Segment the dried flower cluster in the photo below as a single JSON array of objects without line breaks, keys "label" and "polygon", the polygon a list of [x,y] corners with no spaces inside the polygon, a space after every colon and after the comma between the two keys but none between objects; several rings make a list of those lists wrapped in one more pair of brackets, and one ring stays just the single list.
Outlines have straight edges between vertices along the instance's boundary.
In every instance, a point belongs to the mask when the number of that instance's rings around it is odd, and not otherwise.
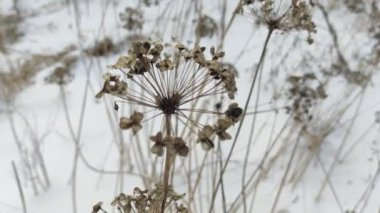
[{"label": "dried flower cluster", "polygon": [[200,37],[212,37],[216,34],[218,30],[218,26],[214,19],[206,15],[202,15],[198,21],[196,28],[196,35]]},{"label": "dried flower cluster", "polygon": [[115,51],[116,47],[112,40],[108,37],[105,37],[105,38],[98,42],[96,42],[94,46],[90,48],[85,51],[88,55],[93,56],[104,56],[114,51]]},{"label": "dried flower cluster", "polygon": [[264,23],[272,30],[278,29],[279,30],[287,31],[295,29],[296,30],[304,30],[308,32],[308,43],[314,43],[311,37],[311,33],[316,33],[316,26],[312,19],[311,11],[308,5],[305,1],[301,0],[261,0],[259,1],[247,1],[244,3],[248,6],[251,6],[251,10],[253,14],[259,18],[259,21]]},{"label": "dried flower cluster", "polygon": [[48,83],[61,85],[65,85],[71,82],[74,78],[74,76],[67,67],[61,66],[60,66],[56,68],[53,73],[45,78],[45,81]]},{"label": "dried flower cluster", "polygon": [[142,29],[144,23],[143,14],[140,10],[129,7],[127,7],[124,13],[120,13],[119,15],[122,22],[124,22],[123,27],[124,28],[130,31],[137,31]]},{"label": "dried flower cluster", "polygon": [[[114,69],[118,69],[124,74],[123,78],[118,75],[106,74],[102,90],[97,95],[98,99],[105,94],[111,94],[134,106],[151,108],[150,112],[156,112],[156,114],[150,117],[136,110],[130,117],[121,117],[120,122],[120,129],[131,129],[135,135],[142,128],[143,118],[147,120],[161,115],[167,119],[165,130],[150,137],[153,144],[151,151],[159,156],[163,154],[164,148],[168,148],[180,156],[186,156],[189,151],[187,144],[183,138],[168,134],[168,128],[171,132],[173,121],[178,122],[189,128],[194,132],[198,132],[198,140],[206,151],[214,146],[213,139],[216,134],[223,141],[232,137],[225,131],[239,120],[243,113],[242,109],[235,103],[231,104],[227,111],[223,112],[195,108],[197,102],[201,99],[220,94],[227,93],[229,98],[233,99],[237,91],[236,87],[234,70],[227,69],[219,60],[224,56],[224,52],[217,52],[214,48],[210,49],[211,59],[206,59],[204,47],[196,47],[190,50],[181,44],[177,44],[171,58],[163,53],[164,45],[160,42],[143,41],[134,43],[128,55],[120,57],[116,64],[110,67]],[[202,113],[220,115],[215,125],[202,125],[195,118],[194,113]]]},{"label": "dried flower cluster", "polygon": [[[123,192],[112,201],[111,205],[117,207],[121,213],[140,212],[155,212],[159,207],[161,203],[162,196],[164,189],[162,185],[157,185],[154,189],[150,191],[146,190],[142,190],[136,186],[134,189],[133,195],[125,195]],[[176,212],[181,213],[188,213],[187,208],[182,205],[178,205],[177,202],[181,200],[186,194],[177,194],[170,185],[167,194],[167,198],[168,198],[167,202],[170,203],[174,202],[174,205],[176,209]]]},{"label": "dried flower cluster", "polygon": [[288,96],[292,101],[292,106],[287,110],[291,110],[293,113],[293,117],[295,121],[300,122],[308,121],[312,119],[312,114],[311,109],[317,100],[326,99],[327,95],[324,89],[324,86],[318,82],[314,74],[308,73],[301,76],[290,76],[287,80],[290,85],[290,88],[288,92]]},{"label": "dried flower cluster", "polygon": [[243,114],[243,110],[235,103],[234,103],[230,105],[228,109],[225,113],[224,117],[218,119],[216,124],[213,126],[208,125],[204,126],[202,130],[198,133],[198,141],[202,143],[201,144],[204,150],[209,150],[214,147],[214,145],[213,140],[215,136],[219,136],[218,137],[221,141],[231,139],[231,135],[226,132],[226,130],[234,124],[238,122]]},{"label": "dried flower cluster", "polygon": [[[162,194],[164,193],[164,189],[162,185],[156,184],[154,189],[150,190],[142,190],[136,186],[134,189],[132,195],[127,195],[121,192],[111,203],[111,205],[117,208],[120,213],[145,212],[147,213],[152,212],[157,212],[157,210],[161,204]],[[174,191],[170,185],[167,192],[167,206],[172,205],[177,213],[189,213],[188,209],[182,204],[178,202],[184,198],[185,194],[178,194]],[[102,208],[103,202],[99,202],[94,205],[92,213],[107,212]]]}]

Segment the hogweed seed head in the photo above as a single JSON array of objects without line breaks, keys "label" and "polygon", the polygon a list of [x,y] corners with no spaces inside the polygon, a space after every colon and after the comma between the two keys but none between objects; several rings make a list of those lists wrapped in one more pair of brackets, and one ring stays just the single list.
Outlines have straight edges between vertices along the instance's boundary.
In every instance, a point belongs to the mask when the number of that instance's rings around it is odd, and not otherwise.
[{"label": "hogweed seed head", "polygon": [[[109,68],[120,70],[122,77],[118,75],[106,74],[103,88],[95,97],[99,98],[106,94],[111,94],[134,106],[139,106],[152,109],[148,112],[157,112],[154,116],[150,117],[136,111],[128,118],[123,116],[120,120],[120,129],[131,129],[135,135],[142,127],[143,117],[148,119],[162,115],[170,120],[174,119],[195,133],[198,129],[199,142],[206,151],[214,147],[213,140],[216,134],[221,140],[226,140],[232,137],[225,131],[240,119],[243,113],[236,103],[232,104],[225,113],[195,107],[199,100],[206,99],[219,94],[227,94],[230,99],[234,98],[237,91],[235,79],[235,70],[229,68],[219,61],[226,54],[211,47],[210,52],[212,58],[208,59],[205,55],[205,47],[196,46],[190,50],[182,44],[176,44],[171,54],[164,54],[164,45],[160,42],[140,41],[134,43],[126,56],[120,57],[116,63]],[[161,157],[165,148],[170,145],[172,150],[179,156],[187,156],[189,149],[182,137],[166,137],[160,132],[150,138],[154,143],[151,148],[151,152]],[[219,121],[214,125],[202,125],[199,121],[194,119],[196,113],[219,115]]]},{"label": "hogweed seed head", "polygon": [[304,30],[308,32],[308,42],[312,43],[311,33],[316,33],[316,25],[312,20],[312,16],[309,4],[308,4],[303,0],[258,0],[256,1],[247,1],[244,3],[245,7],[249,7],[251,14],[258,18],[259,22],[266,24],[270,30],[279,30],[283,31],[296,30]]}]

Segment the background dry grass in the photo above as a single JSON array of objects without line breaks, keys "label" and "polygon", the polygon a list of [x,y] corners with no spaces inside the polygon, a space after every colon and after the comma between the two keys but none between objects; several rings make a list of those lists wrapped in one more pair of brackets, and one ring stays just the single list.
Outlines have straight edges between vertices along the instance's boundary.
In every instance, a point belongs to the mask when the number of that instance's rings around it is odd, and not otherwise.
[{"label": "background dry grass", "polygon": [[[179,42],[217,47],[227,52],[223,63],[232,65],[237,76],[238,93],[235,100],[247,109],[241,126],[235,125],[231,132],[232,140],[216,144],[212,151],[204,152],[196,142],[193,131],[182,131],[188,139],[190,152],[188,158],[176,158],[170,182],[178,194],[187,193],[181,200],[191,212],[376,212],[379,208],[376,198],[380,193],[376,183],[379,172],[379,121],[375,119],[375,112],[379,111],[378,87],[380,52],[379,22],[380,6],[376,0],[356,1],[307,1],[317,32],[299,23],[297,27],[286,29],[286,21],[280,26],[268,21],[260,9],[260,5],[242,5],[253,1],[170,1],[75,1],[40,1],[32,4],[28,1],[16,1],[8,7],[10,12],[0,11],[0,52],[1,56],[0,81],[1,106],[5,116],[0,118],[0,132],[4,145],[2,168],[11,168],[11,160],[20,177],[19,189],[24,188],[26,212],[86,212],[99,201],[103,201],[103,207],[108,210],[113,197],[123,193],[135,196],[145,193],[134,193],[134,188],[153,190],[162,177],[163,159],[150,154],[151,143],[148,138],[160,128],[161,119],[154,119],[144,124],[144,131],[134,136],[118,128],[119,117],[132,114],[132,108],[127,104],[119,103],[119,111],[114,110],[114,98],[110,97],[96,101],[94,96],[102,87],[102,76],[121,54],[125,56],[133,41],[150,38],[168,43]],[[0,197],[0,212],[22,212],[13,176],[1,176],[3,185],[9,195]],[[221,95],[199,103],[199,107],[214,107],[224,109],[228,106],[219,104],[228,98]],[[212,117],[203,115],[194,119],[211,122]],[[18,207],[8,208],[4,202]]]}]

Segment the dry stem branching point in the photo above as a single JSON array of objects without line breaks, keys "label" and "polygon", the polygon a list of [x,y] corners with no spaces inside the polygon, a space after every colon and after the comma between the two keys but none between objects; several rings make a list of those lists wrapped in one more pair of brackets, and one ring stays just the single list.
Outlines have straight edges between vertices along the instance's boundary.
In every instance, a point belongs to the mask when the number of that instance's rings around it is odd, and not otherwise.
[{"label": "dry stem branching point", "polygon": [[[190,151],[189,142],[172,130],[174,121],[181,123],[184,128],[189,128],[191,132],[198,133],[198,140],[205,151],[215,147],[213,139],[217,136],[222,140],[231,139],[231,135],[225,131],[238,122],[243,114],[243,110],[236,103],[232,103],[225,112],[195,108],[197,101],[221,94],[226,94],[230,99],[234,99],[236,92],[235,71],[223,65],[220,59],[224,56],[224,52],[218,51],[214,48],[210,48],[211,59],[207,59],[204,52],[206,48],[197,46],[190,49],[181,44],[176,44],[174,50],[168,54],[164,53],[164,46],[161,42],[143,41],[133,42],[132,47],[127,56],[121,56],[115,65],[110,66],[110,68],[119,70],[123,76],[108,73],[104,76],[105,80],[103,87],[96,97],[100,98],[105,94],[112,94],[135,109],[139,107],[153,109],[148,112],[157,112],[153,117],[135,110],[131,117],[121,117],[119,125],[121,129],[132,129],[133,135],[143,128],[143,123],[155,117],[160,116],[164,117],[163,130],[150,137],[153,144],[150,151],[158,156],[165,154],[165,163],[162,182],[163,190],[160,209],[163,213],[168,205],[170,171],[173,167],[175,155],[186,157]],[[214,125],[204,125],[201,121],[194,119],[194,114],[207,114],[220,116]]]}]

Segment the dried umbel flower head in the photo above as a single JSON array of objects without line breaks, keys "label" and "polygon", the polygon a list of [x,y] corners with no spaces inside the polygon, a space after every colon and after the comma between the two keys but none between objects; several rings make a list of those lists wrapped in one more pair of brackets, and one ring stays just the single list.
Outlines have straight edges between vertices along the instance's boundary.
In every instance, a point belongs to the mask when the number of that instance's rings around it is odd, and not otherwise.
[{"label": "dried umbel flower head", "polygon": [[303,122],[310,121],[313,117],[312,109],[315,104],[320,100],[327,98],[327,95],[324,89],[324,85],[320,83],[316,77],[313,73],[307,73],[301,76],[289,76],[287,80],[290,87],[288,91],[288,97],[292,102],[291,107],[287,110],[291,110],[293,115],[293,119],[298,122]]},{"label": "dried umbel flower head", "polygon": [[89,55],[92,56],[104,56],[116,50],[116,47],[112,40],[108,37],[106,37],[100,41],[97,41],[94,46],[84,51]]},{"label": "dried umbel flower head", "polygon": [[197,23],[196,30],[196,35],[200,37],[212,37],[216,34],[218,30],[218,26],[214,19],[206,15],[202,15],[199,19]]},{"label": "dried umbel flower head", "polygon": [[126,7],[125,12],[119,14],[121,21],[124,22],[123,27],[124,28],[130,31],[134,31],[141,30],[144,24],[143,15],[142,11],[130,7]]},{"label": "dried umbel flower head", "polygon": [[[117,208],[121,213],[142,212],[157,212],[157,210],[160,205],[162,196],[164,191],[164,187],[162,185],[156,184],[154,188],[150,190],[143,190],[138,187],[134,187],[133,194],[129,195],[122,193],[115,198],[111,203],[111,205]],[[178,194],[174,191],[170,185],[167,191],[168,201],[169,203],[174,204],[175,209],[179,212],[186,213],[188,212],[187,208],[182,204],[179,203],[180,199],[181,201],[186,194]]]},{"label": "dried umbel flower head", "polygon": [[295,30],[304,30],[308,32],[308,42],[312,43],[311,33],[316,33],[316,26],[312,19],[311,11],[308,4],[303,0],[257,0],[255,1],[246,1],[245,4],[251,11],[251,13],[259,19],[259,21],[267,25],[270,30],[280,30],[284,31]]},{"label": "dried umbel flower head", "polygon": [[[235,102],[234,109],[228,109],[226,113],[196,107],[198,102],[219,94],[226,94],[232,100],[237,92],[234,71],[222,66],[220,59],[224,56],[224,52],[216,51],[214,47],[210,49],[211,58],[207,59],[204,53],[205,48],[197,46],[190,50],[180,43],[176,45],[170,57],[163,53],[164,45],[160,42],[140,41],[134,43],[127,56],[122,56],[111,68],[120,70],[123,76],[106,74],[103,88],[95,97],[99,98],[106,94],[110,94],[119,98],[132,106],[150,108],[147,113],[155,113],[151,116],[135,111],[131,117],[121,117],[120,122],[121,129],[132,129],[135,135],[142,128],[143,118],[149,119],[161,116],[167,121],[163,124],[168,127],[163,131],[158,133],[150,138],[153,143],[151,152],[159,156],[163,155],[163,150],[169,146],[178,156],[187,156],[189,149],[184,139],[168,134],[168,129],[172,129],[171,123],[176,122],[193,132],[200,131],[200,141],[203,147],[208,143],[208,150],[215,146],[209,134],[205,129],[211,128],[212,132],[225,140],[230,138],[225,131],[240,119],[242,111]],[[195,114],[206,114],[224,116],[224,120],[232,125],[227,125],[221,121],[215,125],[216,133],[212,125],[202,125]]]},{"label": "dried umbel flower head", "polygon": [[59,67],[55,68],[53,73],[45,78],[45,81],[48,83],[61,85],[65,85],[69,83],[74,79],[74,75],[70,72],[70,69],[64,66],[57,66]]}]

